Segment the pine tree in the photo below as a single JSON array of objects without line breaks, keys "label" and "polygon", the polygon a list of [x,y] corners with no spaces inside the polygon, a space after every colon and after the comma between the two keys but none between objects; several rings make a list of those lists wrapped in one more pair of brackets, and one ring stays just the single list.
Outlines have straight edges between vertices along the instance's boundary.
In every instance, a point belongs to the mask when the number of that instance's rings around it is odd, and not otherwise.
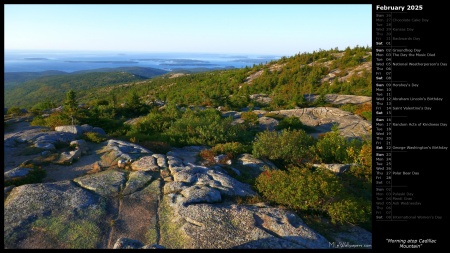
[{"label": "pine tree", "polygon": [[75,117],[78,110],[78,107],[76,99],[76,93],[71,88],[66,94],[65,108],[64,109],[67,114],[71,117],[72,121],[72,125],[74,125],[74,117]]}]

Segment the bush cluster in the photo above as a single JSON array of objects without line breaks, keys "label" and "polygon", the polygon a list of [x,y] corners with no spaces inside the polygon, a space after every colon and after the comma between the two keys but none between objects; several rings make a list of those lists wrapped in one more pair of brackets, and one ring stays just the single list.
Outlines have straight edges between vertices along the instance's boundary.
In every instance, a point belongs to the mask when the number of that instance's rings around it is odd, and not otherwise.
[{"label": "bush cluster", "polygon": [[344,184],[337,175],[325,169],[311,169],[307,168],[291,167],[288,171],[280,170],[265,170],[256,180],[256,189],[268,200],[288,207],[300,211],[312,211],[327,214],[331,219],[333,223],[347,223],[358,224],[368,222],[371,217],[371,203],[370,199],[358,198],[345,188]]}]

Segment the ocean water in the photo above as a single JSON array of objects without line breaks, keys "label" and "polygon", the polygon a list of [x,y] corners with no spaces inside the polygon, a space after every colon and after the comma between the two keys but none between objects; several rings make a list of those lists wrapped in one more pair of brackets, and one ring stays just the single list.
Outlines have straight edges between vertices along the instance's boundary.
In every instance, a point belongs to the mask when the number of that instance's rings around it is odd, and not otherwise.
[{"label": "ocean water", "polygon": [[148,67],[161,69],[169,71],[179,68],[242,68],[246,66],[252,67],[255,64],[266,63],[280,58],[282,56],[270,55],[236,55],[201,53],[162,53],[110,52],[101,52],[61,51],[30,51],[4,50],[4,72],[37,72],[51,70],[56,70],[68,72],[100,68],[133,67]]}]

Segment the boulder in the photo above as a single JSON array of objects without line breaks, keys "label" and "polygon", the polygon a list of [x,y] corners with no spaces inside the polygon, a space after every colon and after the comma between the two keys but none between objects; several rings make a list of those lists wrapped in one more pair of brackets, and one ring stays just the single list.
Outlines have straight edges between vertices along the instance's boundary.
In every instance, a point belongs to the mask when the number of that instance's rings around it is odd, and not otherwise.
[{"label": "boulder", "polygon": [[75,125],[66,125],[64,126],[59,126],[55,127],[55,131],[60,132],[65,132],[72,133],[78,135],[82,135],[83,133],[83,128],[81,126]]},{"label": "boulder", "polygon": [[62,152],[58,160],[54,161],[54,163],[59,164],[64,164],[62,165],[71,164],[75,161],[73,160],[78,160],[81,156],[81,150],[77,149],[72,151],[66,152]]},{"label": "boulder", "polygon": [[90,131],[96,133],[102,136],[106,136],[106,133],[102,128],[98,127],[92,127],[94,128]]},{"label": "boulder", "polygon": [[80,126],[82,130],[83,133],[87,132],[91,132],[93,129],[93,127],[87,124],[84,124]]},{"label": "boulder", "polygon": [[272,131],[276,129],[275,128],[279,123],[279,121],[275,119],[268,117],[263,116],[263,117],[258,118],[258,124],[259,129],[263,131],[266,130]]},{"label": "boulder", "polygon": [[101,152],[103,153],[101,157],[101,161],[100,162],[102,166],[107,167],[111,166],[116,165],[118,160],[133,161],[141,157],[145,156],[149,156],[153,154],[151,151],[133,143],[117,140],[111,139],[107,141],[107,145],[102,148]]},{"label": "boulder", "polygon": [[70,146],[75,146],[78,150],[79,148],[82,154],[87,154],[89,150],[89,149],[88,145],[86,141],[81,139],[82,140],[75,140],[70,142]]},{"label": "boulder", "polygon": [[128,195],[140,190],[145,186],[151,181],[152,177],[148,171],[134,171],[129,174],[128,180],[122,193],[124,195]]},{"label": "boulder", "polygon": [[132,163],[131,166],[132,169],[138,171],[159,171],[159,167],[157,164],[156,159],[152,156],[146,156],[142,157],[138,160]]},{"label": "boulder", "polygon": [[186,185],[184,182],[180,182],[172,181],[173,182],[169,182],[165,183],[163,190],[163,193],[166,194],[176,193],[180,192],[188,187]]},{"label": "boulder", "polygon": [[126,177],[125,173],[113,170],[108,170],[97,173],[88,175],[81,177],[75,178],[73,181],[77,183],[82,187],[93,191],[103,196],[110,197],[118,196],[124,185],[126,181]]},{"label": "boulder", "polygon": [[[367,103],[372,101],[372,97],[368,96],[345,95],[338,94],[326,94],[324,97],[326,102],[332,104],[338,105],[349,104],[362,104]],[[307,101],[313,102],[317,100],[320,96],[318,95],[312,95],[306,94],[304,96]]]},{"label": "boulder", "polygon": [[36,148],[39,148],[47,150],[54,150],[56,149],[54,145],[51,143],[36,142],[34,145]]},{"label": "boulder", "polygon": [[348,170],[349,170],[352,165],[353,164],[325,164],[321,163],[323,164],[312,164],[313,167],[322,168],[328,169],[329,170],[335,173],[339,174],[344,172]]},{"label": "boulder", "polygon": [[285,115],[283,116],[293,116],[298,117],[303,124],[312,127],[314,127],[317,132],[312,135],[316,136],[321,133],[329,132],[334,124],[338,124],[341,135],[348,137],[365,137],[370,135],[372,128],[372,124],[368,121],[359,116],[352,113],[331,107],[311,107],[313,108],[308,108],[274,111],[270,113]]},{"label": "boulder", "polygon": [[162,168],[166,168],[168,166],[167,163],[166,156],[161,154],[153,154],[152,156],[156,159],[157,163],[158,166]]},{"label": "boulder", "polygon": [[4,199],[5,201],[7,197],[12,190],[15,186],[13,185],[5,187],[4,188]]},{"label": "boulder", "polygon": [[184,204],[200,203],[209,203],[220,202],[222,199],[219,191],[209,187],[194,185],[196,186],[192,186],[185,189],[180,192],[185,198]]},{"label": "boulder", "polygon": [[237,165],[241,165],[242,166],[238,169],[244,169],[252,175],[256,177],[259,176],[260,173],[264,171],[264,167],[267,167],[273,169],[277,169],[277,167],[271,162],[267,160],[263,160],[255,158],[253,155],[246,153],[239,155],[236,162]]},{"label": "boulder", "polygon": [[[158,205],[161,193],[161,180],[158,179],[153,181],[147,186],[141,190],[136,191],[129,195],[125,195],[121,198],[119,198],[120,206],[119,212],[114,224],[112,227],[110,235],[110,242],[112,243],[117,239],[115,238],[128,237],[133,238],[140,241],[144,241],[149,244],[155,244],[159,241],[157,236],[159,223],[158,222]],[[110,249],[114,245],[109,245]]]},{"label": "boulder", "polygon": [[[316,249],[329,248],[329,242],[323,237],[310,228],[294,213],[284,209],[268,207],[256,207],[256,206],[228,204],[222,205],[200,203],[202,204],[192,204],[187,206],[172,204],[173,210],[179,215],[184,218],[184,223],[180,225],[180,237],[186,237],[184,248],[191,248],[200,249],[209,248],[222,249],[231,248],[245,248],[264,249],[268,248],[287,249]],[[165,201],[170,202],[169,195],[165,195]],[[171,199],[175,201],[182,201],[175,198]],[[164,229],[161,234],[165,235]]]},{"label": "boulder", "polygon": [[[4,247],[8,249],[71,248],[94,248],[102,244],[105,225],[106,221],[110,219],[107,214],[106,209],[107,206],[105,200],[100,196],[75,185],[69,181],[61,181],[56,183],[36,184],[27,184],[13,188],[13,189],[4,202]],[[62,240],[57,238],[72,238],[69,240]]]},{"label": "boulder", "polygon": [[13,169],[4,173],[4,181],[8,181],[14,179],[18,179],[25,178],[29,173],[32,169],[31,168],[23,167],[17,167]]}]

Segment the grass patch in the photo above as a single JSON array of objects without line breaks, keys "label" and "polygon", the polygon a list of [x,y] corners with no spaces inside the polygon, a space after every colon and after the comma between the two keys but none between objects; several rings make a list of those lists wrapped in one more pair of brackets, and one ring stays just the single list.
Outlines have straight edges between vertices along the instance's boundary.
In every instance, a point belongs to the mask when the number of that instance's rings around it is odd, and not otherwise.
[{"label": "grass patch", "polygon": [[100,143],[106,140],[107,139],[98,133],[96,132],[87,132],[83,134],[83,139],[87,141],[96,143]]},{"label": "grass patch", "polygon": [[157,233],[156,228],[152,228],[148,229],[145,235],[145,239],[146,241],[145,243],[146,245],[151,244],[156,244],[157,242]]},{"label": "grass patch", "polygon": [[105,208],[105,202],[103,200],[97,209],[90,207],[86,210],[79,211],[72,215],[62,215],[47,217],[43,217],[39,218],[31,224],[33,230],[39,230],[45,234],[45,238],[51,242],[52,241],[58,242],[62,248],[83,249],[97,248],[101,242],[102,238],[103,229],[101,229],[100,223],[103,219],[106,213]]},{"label": "grass patch", "polygon": [[167,249],[182,249],[188,247],[187,242],[185,237],[180,230],[180,229],[184,224],[183,220],[174,220],[173,210],[169,203],[171,197],[168,195],[164,195],[159,208],[160,218],[160,245],[164,245]]},{"label": "grass patch", "polygon": [[63,244],[64,248],[85,249],[91,248],[95,248],[99,240],[100,229],[95,223],[86,220],[68,221],[61,217],[50,217],[36,220],[34,224],[35,229],[40,229],[46,233],[50,238],[55,240]]},{"label": "grass patch", "polygon": [[283,119],[284,117],[285,119],[285,116],[281,114],[269,113],[271,112],[267,113],[263,116],[268,117],[275,119],[279,121]]},{"label": "grass patch", "polygon": [[244,197],[238,196],[234,198],[234,201],[239,205],[251,205],[263,202],[265,202],[265,201],[261,196],[257,195],[255,196],[250,196]]}]

